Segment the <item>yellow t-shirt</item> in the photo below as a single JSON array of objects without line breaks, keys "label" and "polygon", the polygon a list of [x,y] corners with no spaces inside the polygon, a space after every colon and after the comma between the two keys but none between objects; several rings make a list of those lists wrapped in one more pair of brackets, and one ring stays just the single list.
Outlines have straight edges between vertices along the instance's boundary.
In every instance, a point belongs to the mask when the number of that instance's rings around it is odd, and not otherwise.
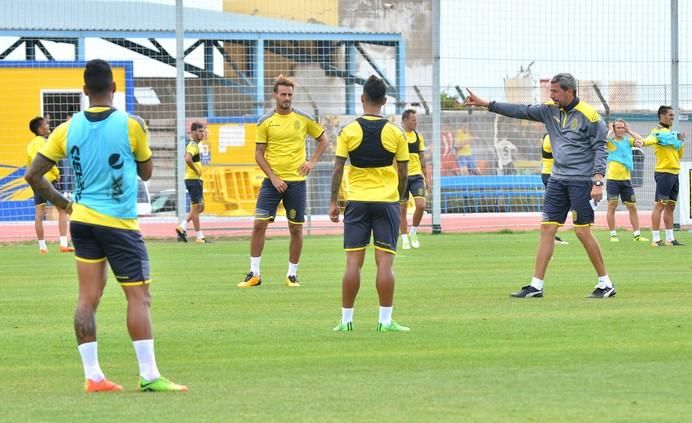
[{"label": "yellow t-shirt", "polygon": [[306,135],[310,135],[313,139],[318,139],[324,133],[324,129],[318,124],[312,116],[295,109],[291,113],[284,115],[279,114],[274,111],[265,115],[259,119],[257,126],[256,144],[267,144],[265,157],[273,173],[285,181],[304,181],[307,176],[299,174],[299,169],[306,160]]},{"label": "yellow t-shirt", "polygon": [[679,174],[680,168],[680,159],[682,158],[684,151],[684,146],[677,150],[672,145],[662,145],[658,144],[658,140],[654,134],[658,132],[670,132],[670,129],[659,125],[651,131],[650,135],[644,139],[644,145],[653,145],[655,156],[655,172],[661,172],[675,174]]},{"label": "yellow t-shirt", "polygon": [[[422,167],[420,159],[420,155],[425,149],[425,145],[423,136],[418,132],[418,137],[420,141],[419,146],[419,153],[413,153],[409,152],[408,176],[422,175],[423,173]],[[416,136],[416,132],[412,131],[410,132],[404,132],[408,144],[415,144],[417,141]]]},{"label": "yellow t-shirt", "polygon": [[[124,219],[106,215],[95,211],[84,205],[75,203],[70,219],[73,221],[130,230],[139,230],[138,219]],[[130,145],[136,161],[145,162],[152,158],[152,153],[149,147],[149,135],[144,121],[137,116],[130,115],[128,121],[128,133]],[[57,162],[67,156],[67,135],[69,127],[71,121],[68,120],[57,127],[39,153],[50,160]],[[86,111],[94,113],[108,112],[109,107],[91,107]]]},{"label": "yellow t-shirt", "polygon": [[[606,179],[610,180],[619,181],[625,181],[631,179],[631,173],[629,169],[623,164],[619,162],[615,161],[608,161],[608,165]],[[607,149],[610,153],[610,151],[615,151],[616,147],[609,138],[607,141]],[[630,146],[634,146],[634,139],[628,138]]]},{"label": "yellow t-shirt", "polygon": [[202,164],[201,166],[199,147],[199,143],[193,140],[190,140],[186,147],[185,155],[191,154],[194,167],[200,172],[200,176],[192,169],[186,164],[184,179],[187,180],[201,180]]},{"label": "yellow t-shirt", "polygon": [[542,169],[540,173],[550,175],[552,171],[554,160],[552,153],[552,147],[550,138],[549,134],[545,134],[543,138],[542,145],[542,152],[541,157]]},{"label": "yellow t-shirt", "polygon": [[[349,189],[346,200],[372,202],[399,202],[397,169],[391,164],[382,167],[360,168],[351,164],[349,175]],[[409,160],[408,146],[402,130],[391,123],[386,123],[381,132],[381,141],[384,149],[394,154],[396,161],[404,162]],[[362,127],[357,121],[353,121],[342,129],[337,139],[336,157],[347,158],[350,152],[356,149],[361,144],[363,137]],[[362,117],[368,120],[374,120],[383,119],[380,117],[367,115]]]},{"label": "yellow t-shirt", "polygon": [[[34,159],[39,151],[46,143],[47,139],[42,136],[38,135],[32,139],[28,145],[27,150],[27,168],[31,163]],[[44,176],[51,183],[58,179],[60,174],[57,165],[51,168]]]},{"label": "yellow t-shirt", "polygon": [[457,157],[467,157],[472,155],[471,144],[473,136],[469,132],[459,129],[455,134],[455,146],[457,150]]}]

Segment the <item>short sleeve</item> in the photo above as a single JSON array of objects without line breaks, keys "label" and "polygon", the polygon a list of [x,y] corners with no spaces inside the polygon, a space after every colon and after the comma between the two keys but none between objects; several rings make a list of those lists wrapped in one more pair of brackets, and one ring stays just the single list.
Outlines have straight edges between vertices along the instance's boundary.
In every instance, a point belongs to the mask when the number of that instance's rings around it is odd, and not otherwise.
[{"label": "short sleeve", "polygon": [[256,133],[256,143],[259,144],[266,144],[268,141],[268,136],[267,131],[268,123],[269,119],[265,119],[260,123],[258,123]]},{"label": "short sleeve", "polygon": [[50,160],[57,163],[60,160],[66,157],[67,133],[70,121],[67,121],[57,127],[50,135],[47,142],[43,145],[39,151],[40,154]]},{"label": "short sleeve", "polygon": [[419,151],[424,151],[425,149],[425,141],[423,135],[419,134],[418,133],[420,142],[419,145]]},{"label": "short sleeve", "polygon": [[128,122],[128,128],[131,148],[134,154],[135,160],[138,162],[144,162],[150,160],[152,156],[152,152],[149,146],[149,136],[146,125],[142,119],[136,116],[130,115]]},{"label": "short sleeve", "polygon": [[340,132],[337,138],[335,156],[343,158],[347,158],[349,153],[348,146],[348,134],[347,127],[344,127]]},{"label": "short sleeve", "polygon": [[318,123],[313,119],[307,119],[307,132],[312,138],[316,139],[320,137],[324,132],[324,128]]}]

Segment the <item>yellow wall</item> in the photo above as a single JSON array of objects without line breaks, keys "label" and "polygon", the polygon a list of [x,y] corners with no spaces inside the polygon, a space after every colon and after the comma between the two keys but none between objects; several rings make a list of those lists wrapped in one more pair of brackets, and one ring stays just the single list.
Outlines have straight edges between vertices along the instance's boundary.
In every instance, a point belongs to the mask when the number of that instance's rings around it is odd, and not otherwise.
[{"label": "yellow wall", "polygon": [[285,0],[278,2],[275,0],[257,0],[250,2],[246,0],[223,0],[223,11],[230,12],[276,18],[303,21],[303,22],[314,21],[328,25],[338,25],[338,20],[339,0]]},{"label": "yellow wall", "polygon": [[[41,106],[41,90],[81,90],[83,86],[83,68],[8,68],[0,67],[0,146],[0,165],[19,166],[24,166],[26,162],[26,148],[29,142],[34,136],[28,128],[29,121],[42,113]],[[113,67],[113,74],[119,92],[125,92],[125,69]]]}]

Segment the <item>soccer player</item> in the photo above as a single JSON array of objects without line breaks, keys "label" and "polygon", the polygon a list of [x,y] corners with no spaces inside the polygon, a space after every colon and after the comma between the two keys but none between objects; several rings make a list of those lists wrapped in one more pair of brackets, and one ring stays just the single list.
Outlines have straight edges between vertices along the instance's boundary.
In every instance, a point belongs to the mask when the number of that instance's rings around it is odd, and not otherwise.
[{"label": "soccer player", "polygon": [[[262,283],[260,267],[266,232],[269,223],[274,221],[279,203],[282,201],[286,212],[290,237],[288,272],[284,282],[287,287],[299,287],[300,283],[297,277],[297,271],[303,243],[302,227],[306,202],[306,179],[327,147],[329,142],[324,130],[312,116],[292,107],[292,100],[294,92],[294,81],[280,74],[274,81],[273,94],[276,109],[260,117],[257,126],[255,160],[266,176],[262,183],[256,204],[255,217],[250,248],[250,270],[243,281],[236,285],[241,288],[249,288],[258,286]],[[317,148],[310,159],[306,161],[306,134],[318,142]]]},{"label": "soccer player", "polygon": [[643,138],[638,134],[630,129],[625,120],[617,119],[612,123],[612,133],[608,133],[607,144],[608,153],[607,183],[606,187],[608,203],[607,220],[610,232],[610,242],[619,242],[615,226],[615,212],[620,198],[628,210],[630,220],[633,230],[633,241],[648,242],[647,238],[641,236],[640,232],[639,221],[636,205],[636,198],[631,181],[631,172],[633,165],[632,147],[640,147],[644,145]]},{"label": "soccer player", "polygon": [[[400,203],[401,211],[400,221],[401,221],[400,227],[402,240],[402,249],[419,248],[420,244],[417,235],[417,230],[423,216],[425,209],[425,197],[426,187],[431,186],[431,179],[427,174],[424,154],[425,146],[424,138],[416,131],[417,125],[417,118],[416,111],[412,109],[406,109],[402,115],[402,124],[408,145],[409,157],[408,174],[407,185]],[[407,224],[407,208],[409,197],[409,191],[413,197],[415,202],[415,209],[413,217],[413,221],[409,231]]]},{"label": "soccer player", "polygon": [[[156,365],[149,307],[152,299],[149,292],[150,272],[149,257],[139,229],[136,206],[138,182],[137,175],[147,181],[151,176],[153,167],[146,126],[141,118],[116,110],[112,105],[116,88],[110,65],[101,59],[88,61],[84,73],[84,92],[89,98],[89,107],[86,111],[75,114],[72,119],[58,126],[32,163],[25,177],[34,190],[57,206],[71,214],[70,230],[76,251],[79,296],[74,319],[74,326],[86,379],[85,388],[86,392],[119,391],[123,387],[106,379],[98,360],[95,314],[105,287],[109,264],[124,291],[127,301],[127,325],[139,365],[141,391],[187,391],[186,387],[172,382],[161,376]],[[56,162],[64,157],[68,158],[75,175],[75,190],[72,202],[64,197],[43,176]]]},{"label": "soccer player", "polygon": [[[38,152],[45,144],[50,133],[49,121],[42,117],[35,117],[29,123],[29,127],[31,131],[35,136],[30,142],[27,148],[27,169]],[[35,229],[38,241],[40,255],[49,253],[46,242],[45,243],[43,221],[45,217],[47,200],[34,190],[35,220]],[[65,253],[75,251],[69,246],[67,236],[67,213],[58,207],[58,225],[60,237],[60,252]],[[56,186],[60,178],[60,173],[57,166],[52,166],[45,175],[47,181]]]},{"label": "soccer player", "polygon": [[[673,226],[674,220],[673,216],[679,191],[679,184],[678,175],[680,171],[680,160],[683,156],[684,148],[683,143],[686,137],[686,133],[681,133],[672,130],[675,114],[671,106],[659,106],[658,112],[659,124],[651,132],[644,141],[646,145],[653,145],[655,156],[655,174],[656,188],[654,208],[652,212],[652,246],[681,246],[685,245],[674,239]],[[660,231],[661,216],[664,222],[666,238],[665,243],[660,239]]]},{"label": "soccer player", "polygon": [[[547,188],[548,182],[549,182],[552,171],[554,160],[552,153],[552,149],[549,134],[546,133],[543,138],[542,142],[541,155],[542,159],[541,160],[542,163],[541,176],[544,187]],[[555,243],[562,245],[568,245],[568,241],[562,240],[559,236],[555,235]]]},{"label": "soccer player", "polygon": [[[364,115],[344,127],[338,137],[334,169],[332,179],[329,215],[332,222],[339,222],[339,211],[337,200],[343,176],[345,160],[350,159],[348,202],[344,212],[344,245],[347,261],[342,283],[342,317],[340,322],[333,330],[337,332],[353,331],[353,318],[354,304],[360,285],[360,275],[365,257],[365,251],[373,234],[377,269],[376,286],[380,303],[377,330],[383,332],[406,332],[411,329],[392,321],[393,300],[395,280],[392,268],[398,239],[400,206],[398,202],[403,196],[407,181],[409,154],[406,139],[401,130],[382,117],[381,110],[386,101],[386,86],[382,80],[372,75],[364,84],[361,99]],[[391,164],[396,160],[396,167]]]},{"label": "soccer player", "polygon": [[553,171],[544,196],[542,222],[533,278],[530,283],[510,296],[519,298],[542,297],[545,273],[554,249],[554,238],[558,227],[564,224],[568,212],[572,209],[575,233],[582,244],[598,276],[598,282],[589,298],[605,298],[615,296],[616,290],[608,275],[599,245],[590,228],[594,221],[594,209],[589,202],[596,204],[602,199],[607,157],[606,141],[607,129],[600,116],[593,107],[579,100],[576,80],[570,73],[560,73],[551,78],[550,92],[551,102],[538,105],[522,105],[483,100],[470,91],[465,103],[469,105],[487,107],[489,111],[510,117],[543,122],[550,137],[554,161]]},{"label": "soccer player", "polygon": [[197,122],[193,122],[191,126],[190,140],[186,148],[186,152],[184,158],[186,165],[186,169],[184,177],[185,185],[190,197],[190,211],[187,215],[176,228],[178,241],[187,242],[187,224],[191,220],[196,234],[196,243],[208,243],[201,230],[200,223],[200,215],[204,210],[203,181],[199,147],[199,143],[203,141],[206,133],[206,127],[201,123]]}]

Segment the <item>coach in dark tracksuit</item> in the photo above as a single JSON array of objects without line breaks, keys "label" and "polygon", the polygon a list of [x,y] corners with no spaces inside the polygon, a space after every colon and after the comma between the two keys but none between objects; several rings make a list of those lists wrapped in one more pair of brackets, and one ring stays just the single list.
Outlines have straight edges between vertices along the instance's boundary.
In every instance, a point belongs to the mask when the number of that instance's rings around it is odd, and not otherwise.
[{"label": "coach in dark tracksuit", "polygon": [[518,298],[542,297],[544,276],[554,248],[554,239],[558,226],[564,225],[568,212],[572,209],[575,233],[583,245],[598,275],[598,283],[589,298],[603,298],[615,296],[616,290],[608,276],[599,245],[590,228],[594,221],[594,208],[590,202],[597,203],[602,199],[607,157],[606,139],[607,131],[606,125],[593,107],[576,98],[576,80],[571,74],[561,73],[551,78],[550,102],[538,105],[520,105],[484,100],[470,92],[465,104],[486,107],[489,111],[510,117],[530,120],[544,123],[551,140],[554,160],[553,172],[545,192],[539,245],[537,250],[535,270],[531,283],[511,295]]}]

